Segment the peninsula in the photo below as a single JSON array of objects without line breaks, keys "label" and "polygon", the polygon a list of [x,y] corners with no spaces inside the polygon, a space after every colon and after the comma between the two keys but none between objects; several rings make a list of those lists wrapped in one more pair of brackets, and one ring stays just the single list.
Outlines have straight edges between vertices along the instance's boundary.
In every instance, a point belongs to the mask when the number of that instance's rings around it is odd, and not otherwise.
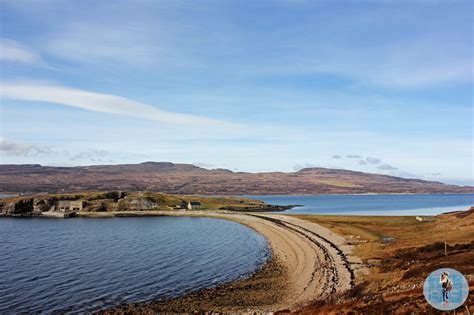
[{"label": "peninsula", "polygon": [[159,211],[163,212],[194,210],[224,210],[242,212],[282,211],[294,207],[290,205],[283,206],[271,205],[261,201],[246,198],[218,197],[207,197],[191,195],[175,195],[153,192],[135,192],[111,191],[109,192],[90,192],[71,194],[45,194],[26,196],[16,196],[0,199],[0,216],[21,217],[45,217],[104,216],[113,216],[155,214]]}]

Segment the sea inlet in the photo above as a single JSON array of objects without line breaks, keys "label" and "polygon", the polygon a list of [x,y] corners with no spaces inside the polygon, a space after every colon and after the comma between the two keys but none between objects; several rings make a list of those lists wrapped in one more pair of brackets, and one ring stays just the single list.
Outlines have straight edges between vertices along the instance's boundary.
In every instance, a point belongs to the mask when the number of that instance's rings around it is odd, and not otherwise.
[{"label": "sea inlet", "polygon": [[141,217],[137,218],[95,218],[54,219],[36,218],[27,219],[7,218],[0,219],[0,292],[0,313],[64,313],[77,313],[92,312],[123,304],[174,297],[203,288],[210,287],[250,275],[269,259],[270,253],[266,239],[244,225],[220,219],[181,217]]}]

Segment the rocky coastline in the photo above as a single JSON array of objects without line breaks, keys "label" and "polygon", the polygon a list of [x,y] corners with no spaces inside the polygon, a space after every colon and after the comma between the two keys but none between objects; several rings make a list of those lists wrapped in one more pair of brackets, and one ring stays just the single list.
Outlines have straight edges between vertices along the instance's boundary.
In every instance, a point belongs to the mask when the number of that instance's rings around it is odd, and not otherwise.
[{"label": "rocky coastline", "polygon": [[[152,192],[134,192],[112,191],[110,192],[67,194],[45,194],[29,196],[17,196],[0,199],[0,216],[9,217],[73,217],[90,213],[130,213],[135,212],[139,214],[148,211],[216,210],[240,212],[269,212],[284,211],[292,208],[296,205],[281,206],[268,204],[264,202],[247,198],[188,196],[184,195],[174,195]],[[79,202],[80,206],[76,208],[60,207],[60,204],[66,202]],[[191,202],[196,205],[192,207]]]}]

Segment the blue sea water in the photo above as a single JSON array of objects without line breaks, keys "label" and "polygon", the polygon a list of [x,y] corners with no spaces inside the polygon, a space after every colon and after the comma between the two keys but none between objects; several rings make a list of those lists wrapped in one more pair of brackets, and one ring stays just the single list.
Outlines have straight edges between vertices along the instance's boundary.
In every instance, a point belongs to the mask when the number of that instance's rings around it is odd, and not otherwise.
[{"label": "blue sea water", "polygon": [[195,290],[212,286],[249,275],[265,262],[270,254],[266,240],[249,228],[237,223],[219,219],[180,217],[149,217],[145,218],[68,219],[18,218],[0,218],[0,314],[11,313],[89,313],[120,304],[173,297]]},{"label": "blue sea water", "polygon": [[355,215],[434,215],[449,211],[466,210],[474,205],[474,194],[438,194],[436,195],[308,195],[300,196],[278,195],[247,196],[245,197],[261,200],[271,204],[284,205],[303,205],[284,212],[286,213],[303,214],[330,214]]}]

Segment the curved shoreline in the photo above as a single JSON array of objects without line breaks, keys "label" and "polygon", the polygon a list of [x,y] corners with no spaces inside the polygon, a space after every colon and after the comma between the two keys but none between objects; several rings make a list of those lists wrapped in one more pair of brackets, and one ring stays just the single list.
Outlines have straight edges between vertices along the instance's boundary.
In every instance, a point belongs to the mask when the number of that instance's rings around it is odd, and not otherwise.
[{"label": "curved shoreline", "polygon": [[270,261],[249,278],[238,280],[212,288],[190,293],[184,296],[168,300],[147,302],[123,305],[101,312],[107,314],[174,312],[178,313],[199,311],[210,312],[272,312],[285,309],[296,309],[315,301],[330,298],[343,293],[353,287],[355,274],[354,267],[362,262],[351,254],[352,247],[347,244],[344,238],[317,224],[285,215],[265,213],[247,213],[198,211],[188,212],[163,212],[151,211],[147,212],[98,213],[81,215],[87,217],[142,216],[201,216],[230,220],[246,225],[265,237],[270,245],[272,255]]}]

